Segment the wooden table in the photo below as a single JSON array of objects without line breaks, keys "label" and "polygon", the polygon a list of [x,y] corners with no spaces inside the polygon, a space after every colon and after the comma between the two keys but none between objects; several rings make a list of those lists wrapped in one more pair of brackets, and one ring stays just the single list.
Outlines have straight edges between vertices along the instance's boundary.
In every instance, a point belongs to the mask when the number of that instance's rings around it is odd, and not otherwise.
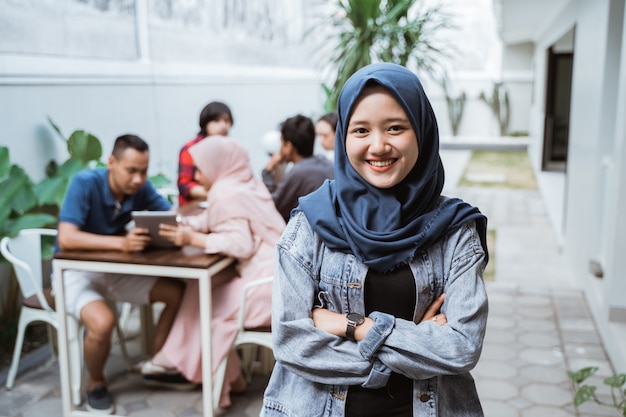
[{"label": "wooden table", "polygon": [[71,397],[65,298],[64,291],[58,290],[64,288],[63,271],[68,269],[109,273],[191,279],[199,280],[200,321],[201,325],[203,393],[204,417],[212,416],[215,406],[212,401],[211,331],[211,277],[227,268],[235,259],[227,257],[205,254],[202,249],[189,246],[177,249],[155,249],[134,253],[127,253],[112,251],[63,251],[56,253],[52,263],[57,290],[55,296],[56,306],[59,319],[58,339],[62,402],[64,416],[88,416],[92,413],[74,408]]}]

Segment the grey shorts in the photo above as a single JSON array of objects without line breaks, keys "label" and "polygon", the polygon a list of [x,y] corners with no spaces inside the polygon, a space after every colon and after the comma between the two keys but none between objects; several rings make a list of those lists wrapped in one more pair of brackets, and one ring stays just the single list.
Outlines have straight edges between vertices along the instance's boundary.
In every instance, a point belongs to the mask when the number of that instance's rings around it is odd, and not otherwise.
[{"label": "grey shorts", "polygon": [[[82,308],[89,303],[98,300],[106,300],[128,302],[135,304],[150,304],[150,292],[159,277],[105,273],[73,270],[64,270],[65,305],[68,313],[79,319]],[[55,280],[54,290],[58,292],[58,285]]]}]

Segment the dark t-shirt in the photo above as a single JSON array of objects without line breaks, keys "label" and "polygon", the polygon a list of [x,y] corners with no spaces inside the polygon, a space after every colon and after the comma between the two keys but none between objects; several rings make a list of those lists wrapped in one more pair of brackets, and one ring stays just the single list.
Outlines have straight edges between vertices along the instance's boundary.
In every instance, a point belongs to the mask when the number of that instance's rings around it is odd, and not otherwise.
[{"label": "dark t-shirt", "polygon": [[[413,380],[393,371],[386,386],[378,389],[368,389],[357,385],[349,387],[346,403],[346,417],[412,417]],[[408,265],[404,265],[386,273],[380,273],[370,269],[367,274],[365,281],[365,312],[367,316],[374,311],[384,312],[403,319],[412,320],[416,302],[416,293],[414,277]]]}]

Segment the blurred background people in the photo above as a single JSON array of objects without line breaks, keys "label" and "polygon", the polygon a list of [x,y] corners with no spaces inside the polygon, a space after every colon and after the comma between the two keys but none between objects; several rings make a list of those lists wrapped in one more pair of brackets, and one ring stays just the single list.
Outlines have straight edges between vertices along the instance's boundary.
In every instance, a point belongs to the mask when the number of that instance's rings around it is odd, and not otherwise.
[{"label": "blurred background people", "polygon": [[232,127],[234,122],[231,110],[225,103],[214,101],[206,105],[202,110],[199,117],[199,124],[200,130],[195,138],[186,143],[180,150],[179,159],[178,178],[177,182],[179,193],[178,201],[180,207],[192,201],[204,201],[207,196],[205,188],[194,179],[195,171],[192,159],[189,153],[189,148],[209,136],[228,136],[229,132]]},{"label": "blurred background people", "polygon": [[335,136],[338,119],[338,116],[336,112],[329,112],[320,117],[317,121],[315,127],[315,133],[319,139],[319,143],[323,150],[322,154],[326,156],[331,162],[334,161],[334,156]]},{"label": "blurred background people", "polygon": [[[285,222],[275,208],[270,194],[262,182],[254,177],[247,150],[234,139],[216,136],[192,146],[189,151],[197,170],[196,179],[207,191],[207,208],[197,215],[185,217],[181,226],[161,225],[160,235],[179,245],[189,245],[201,248],[208,254],[222,254],[236,258],[235,274],[221,274],[212,278],[212,366],[214,381],[218,365],[228,354],[228,361],[219,406],[225,408],[231,404],[230,391],[241,392],[246,388],[239,357],[231,348],[237,333],[240,298],[244,285],[252,281],[274,275],[274,248],[285,226]],[[145,383],[176,388],[188,388],[202,382],[202,365],[199,292],[197,280],[190,280],[188,284],[179,310],[163,348],[149,360],[139,366]],[[271,283],[254,288],[248,295],[245,324],[249,328],[269,326],[271,307]]]},{"label": "blurred background people", "polygon": [[[315,142],[315,127],[312,120],[304,115],[299,114],[285,120],[280,126],[281,142],[279,151],[273,154],[262,172],[263,181],[271,193],[276,207],[285,220],[288,221],[292,209],[298,205],[298,198],[316,190],[327,179],[334,179],[333,163],[323,156],[319,155],[313,155]],[[283,163],[293,163],[292,167],[285,172],[279,182],[276,178],[276,171]]]}]

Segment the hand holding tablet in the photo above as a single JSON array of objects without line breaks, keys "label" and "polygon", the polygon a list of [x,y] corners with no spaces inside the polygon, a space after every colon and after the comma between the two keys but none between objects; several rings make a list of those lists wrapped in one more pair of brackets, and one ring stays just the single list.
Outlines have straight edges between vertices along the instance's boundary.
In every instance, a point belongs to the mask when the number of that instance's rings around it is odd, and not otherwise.
[{"label": "hand holding tablet", "polygon": [[180,214],[175,211],[134,211],[131,213],[135,222],[135,226],[138,227],[148,229],[151,240],[149,247],[166,248],[173,248],[178,246],[165,238],[159,235],[159,224],[166,224],[176,226],[180,223],[181,218]]}]

